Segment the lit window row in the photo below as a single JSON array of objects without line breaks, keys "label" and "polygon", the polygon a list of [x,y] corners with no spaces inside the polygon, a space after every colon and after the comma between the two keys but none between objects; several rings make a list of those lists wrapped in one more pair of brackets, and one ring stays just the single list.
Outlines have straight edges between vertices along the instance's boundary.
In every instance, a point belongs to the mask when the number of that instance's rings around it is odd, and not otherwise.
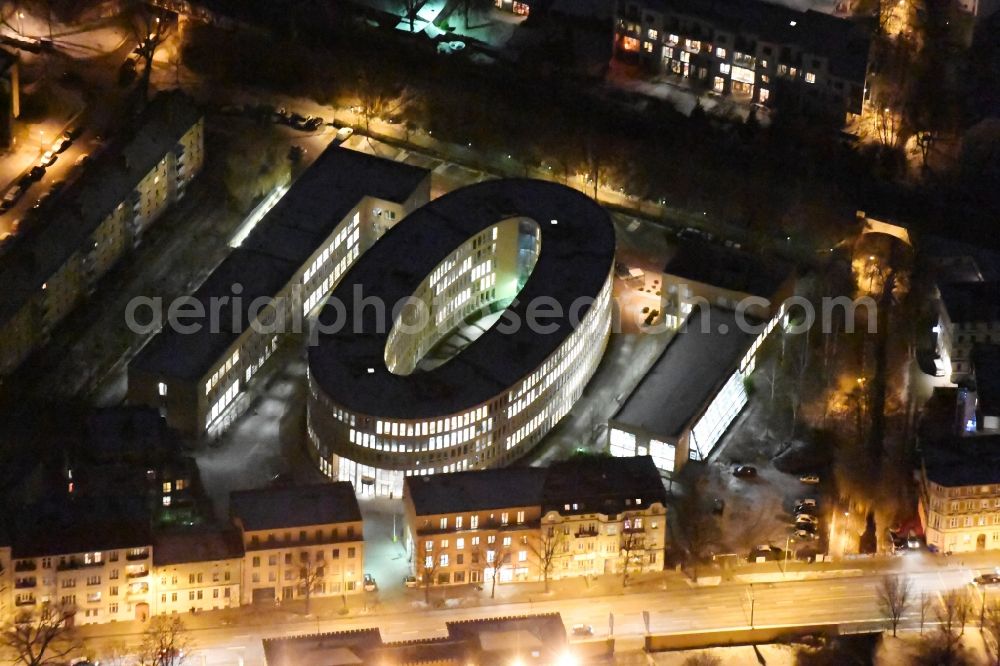
[{"label": "lit window row", "polygon": [[237,379],[216,402],[211,409],[206,422],[206,427],[211,425],[225,410],[232,402],[239,393],[240,381],[238,377]]},{"label": "lit window row", "polygon": [[215,387],[239,361],[240,355],[239,348],[233,352],[231,357],[227,360],[225,364],[221,365],[213,375],[211,379],[206,382],[205,389],[205,394],[208,395]]}]

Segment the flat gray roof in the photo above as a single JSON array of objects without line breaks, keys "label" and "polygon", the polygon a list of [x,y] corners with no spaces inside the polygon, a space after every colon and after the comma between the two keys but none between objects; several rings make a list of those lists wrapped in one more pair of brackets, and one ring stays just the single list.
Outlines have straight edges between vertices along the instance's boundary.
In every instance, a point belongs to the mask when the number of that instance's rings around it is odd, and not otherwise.
[{"label": "flat gray roof", "polygon": [[[706,308],[700,307],[692,311],[685,326],[670,343],[612,420],[625,425],[641,428],[649,432],[672,438],[679,437],[692,423],[731,375],[758,335],[744,332],[738,328],[736,312],[714,307]],[[762,326],[762,322],[746,317],[747,321],[756,326]]]},{"label": "flat gray roof", "polygon": [[783,283],[790,277],[792,271],[789,265],[773,258],[766,258],[743,251],[704,241],[690,241],[681,244],[676,252],[663,269],[663,273],[686,279],[770,299],[774,297]]},{"label": "flat gray roof", "polygon": [[232,327],[232,304],[226,304],[219,321],[227,325],[214,332],[206,326],[196,333],[183,333],[165,328],[153,338],[132,361],[130,367],[152,375],[195,381],[206,375],[220,357],[247,328],[250,304],[256,297],[272,297],[291,280],[299,269],[352,209],[366,196],[399,203],[406,201],[429,174],[426,170],[332,146],[324,151],[250,234],[209,276],[193,295],[208,310],[208,303],[214,297],[231,295],[234,284],[242,285],[242,327]]},{"label": "flat gray roof", "polygon": [[[269,530],[345,522],[356,522],[362,519],[360,509],[351,482],[342,481],[299,486],[267,488],[232,492],[230,496],[230,516],[239,519],[245,531]],[[358,533],[357,538],[361,539],[362,535]]]},{"label": "flat gray roof", "polygon": [[[574,330],[569,314],[576,299],[597,297],[613,266],[615,247],[614,231],[608,213],[584,194],[560,184],[528,179],[510,179],[479,183],[445,195],[409,215],[363,255],[330,297],[345,305],[347,323],[340,332],[321,334],[309,353],[310,375],[332,401],[356,413],[389,418],[428,418],[460,412],[484,403],[510,388],[541,365]],[[495,325],[456,356],[433,370],[402,376],[389,372],[383,359],[390,325],[381,325],[376,307],[357,307],[355,286],[360,285],[364,298],[380,297],[391,307],[412,294],[441,261],[475,235],[501,221],[518,216],[535,220],[541,228],[540,253],[531,275],[509,310],[525,323],[528,305],[540,298],[553,299],[562,309],[563,317],[544,320],[552,330],[542,334],[522,324],[513,333]],[[320,322],[331,327],[337,320],[337,310],[327,303],[320,315]],[[582,319],[590,304],[572,313]]]}]

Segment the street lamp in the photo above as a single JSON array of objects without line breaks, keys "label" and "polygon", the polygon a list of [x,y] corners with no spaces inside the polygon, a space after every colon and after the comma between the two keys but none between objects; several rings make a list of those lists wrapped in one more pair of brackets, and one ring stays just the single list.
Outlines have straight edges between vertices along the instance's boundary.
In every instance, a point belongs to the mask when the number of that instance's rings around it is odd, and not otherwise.
[{"label": "street lamp", "polygon": [[783,578],[787,575],[787,563],[790,544],[795,544],[795,539],[794,541],[789,534],[786,538],[786,542],[784,556],[784,564],[783,568],[782,573]]}]

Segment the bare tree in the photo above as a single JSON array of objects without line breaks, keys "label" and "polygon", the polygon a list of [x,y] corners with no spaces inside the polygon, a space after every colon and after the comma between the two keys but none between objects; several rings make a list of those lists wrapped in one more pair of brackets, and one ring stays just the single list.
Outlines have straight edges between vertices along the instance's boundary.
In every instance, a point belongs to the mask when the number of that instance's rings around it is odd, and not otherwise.
[{"label": "bare tree", "polygon": [[189,646],[186,627],[178,617],[157,616],[153,618],[144,634],[142,643],[139,649],[138,662],[139,666],[180,666],[184,660],[184,654]]},{"label": "bare tree", "polygon": [[305,615],[310,615],[311,611],[311,597],[315,588],[323,579],[324,570],[322,565],[315,565],[310,561],[302,563],[299,569],[299,579],[298,584],[304,595],[305,599]]},{"label": "bare tree", "polygon": [[970,663],[969,657],[962,645],[961,636],[971,608],[968,595],[964,589],[952,589],[940,595],[935,609],[938,622],[938,630],[928,634],[922,641],[917,652],[914,656],[914,663],[923,666],[955,666]]},{"label": "bare tree", "polygon": [[423,558],[420,563],[420,568],[419,579],[424,591],[424,599],[425,603],[429,603],[430,597],[430,589],[434,582],[438,568],[438,561],[431,550],[427,550],[424,554]]},{"label": "bare tree", "polygon": [[408,19],[411,33],[415,32],[415,17],[416,13],[422,4],[423,4],[421,0],[400,0],[400,4],[402,5],[405,12],[404,19]]},{"label": "bare tree", "polygon": [[148,99],[149,87],[155,52],[165,39],[167,35],[167,23],[165,14],[159,10],[150,6],[144,2],[134,2],[131,8],[131,15],[130,26],[132,35],[138,43],[136,53],[143,62],[143,70],[140,77],[140,87],[143,102]]},{"label": "bare tree", "polygon": [[911,601],[912,583],[908,577],[896,575],[884,575],[880,581],[876,590],[879,608],[892,625],[893,638],[897,635],[897,628]]},{"label": "bare tree", "polygon": [[703,481],[698,481],[691,484],[675,508],[675,518],[681,542],[686,549],[691,566],[693,581],[698,582],[699,561],[707,547],[719,539],[720,531],[715,516],[709,511],[704,493]]},{"label": "bare tree", "polygon": [[983,615],[983,636],[987,651],[994,666],[1000,666],[1000,600],[995,600],[986,606]]},{"label": "bare tree", "polygon": [[490,571],[491,585],[491,599],[495,598],[496,585],[504,565],[510,563],[511,553],[509,547],[495,543],[486,552],[486,564],[485,571]]},{"label": "bare tree", "polygon": [[100,660],[100,664],[108,666],[129,666],[132,662],[132,658],[128,649],[124,643],[115,643],[106,647],[101,653]]},{"label": "bare tree", "polygon": [[925,592],[921,592],[919,603],[920,615],[920,634],[923,635],[925,622],[928,613],[932,606],[933,598]]},{"label": "bare tree", "polygon": [[47,666],[64,663],[68,655],[78,648],[78,644],[73,638],[69,623],[73,615],[70,609],[60,604],[44,605],[39,610],[20,613],[0,634],[0,645],[6,646],[16,657],[13,663],[25,666]]},{"label": "bare tree", "polygon": [[[644,530],[641,525],[641,517],[625,514],[622,525],[621,542],[620,548],[622,560],[622,584],[624,588],[628,585],[633,561],[637,559],[641,560],[646,550]],[[639,526],[635,525],[638,520]]]},{"label": "bare tree", "polygon": [[544,591],[549,593],[549,581],[556,558],[561,551],[565,542],[565,533],[553,525],[543,529],[535,552],[539,560],[540,573],[544,582]]}]

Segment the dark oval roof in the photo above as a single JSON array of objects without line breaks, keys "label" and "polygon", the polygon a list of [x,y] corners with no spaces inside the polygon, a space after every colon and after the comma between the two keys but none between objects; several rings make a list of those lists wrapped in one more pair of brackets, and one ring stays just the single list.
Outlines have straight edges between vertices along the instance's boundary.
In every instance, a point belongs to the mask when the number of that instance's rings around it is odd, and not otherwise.
[{"label": "dark oval roof", "polygon": [[[344,303],[345,323],[341,331],[321,334],[309,353],[310,376],[332,401],[356,413],[403,419],[427,418],[455,413],[478,406],[508,389],[543,363],[574,330],[570,315],[571,305],[580,297],[596,297],[609,276],[613,264],[615,247],[614,231],[608,213],[584,194],[560,184],[528,179],[507,179],[476,184],[445,195],[412,213],[367,251],[341,282],[320,314],[319,321],[327,327],[337,321],[338,311],[330,302]],[[523,325],[512,333],[496,325],[455,357],[431,371],[402,376],[390,373],[384,362],[385,344],[392,324],[390,312],[381,328],[373,306],[357,312],[355,286],[361,284],[363,298],[381,297],[391,307],[412,294],[441,261],[476,234],[512,216],[534,219],[541,228],[541,252],[529,279],[508,311],[525,321],[529,303],[542,296],[555,299],[562,308],[562,317],[543,320],[555,324],[552,331],[536,332]],[[580,308],[574,319],[580,321],[590,305]]]}]

